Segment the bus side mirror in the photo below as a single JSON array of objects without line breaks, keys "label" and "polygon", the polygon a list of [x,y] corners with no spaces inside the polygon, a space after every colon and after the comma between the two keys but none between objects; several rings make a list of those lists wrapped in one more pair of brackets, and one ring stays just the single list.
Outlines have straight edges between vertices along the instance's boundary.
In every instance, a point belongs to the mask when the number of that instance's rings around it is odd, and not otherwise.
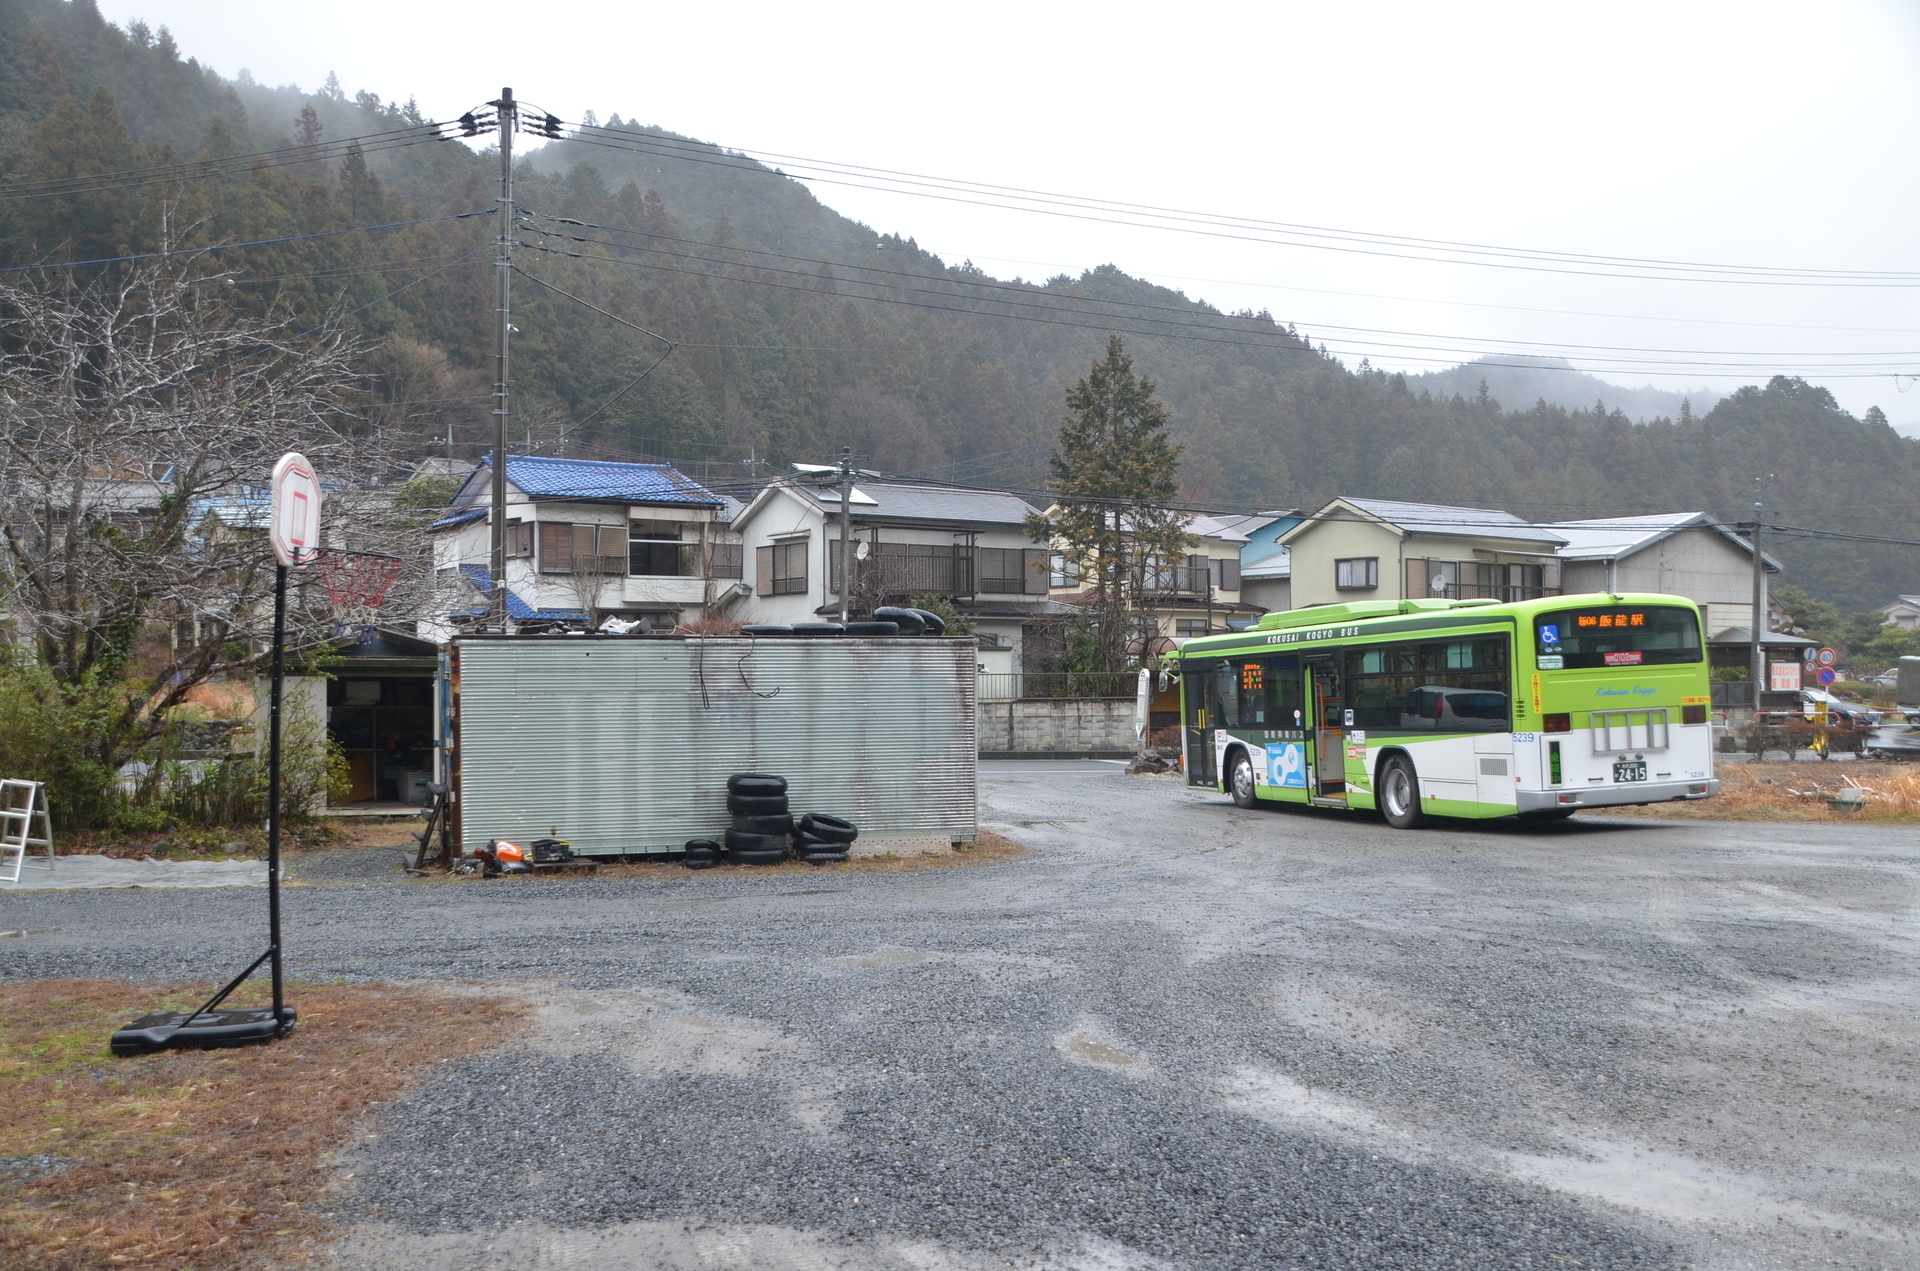
[{"label": "bus side mirror", "polygon": [[1170,672],[1164,667],[1159,671],[1157,684],[1159,692],[1164,693],[1168,691],[1172,683],[1172,678]]}]

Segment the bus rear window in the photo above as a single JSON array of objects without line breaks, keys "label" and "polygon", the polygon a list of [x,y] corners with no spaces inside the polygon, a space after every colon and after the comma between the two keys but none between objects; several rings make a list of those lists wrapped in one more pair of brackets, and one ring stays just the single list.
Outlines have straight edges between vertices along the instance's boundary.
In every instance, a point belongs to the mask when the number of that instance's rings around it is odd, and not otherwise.
[{"label": "bus rear window", "polygon": [[1695,611],[1669,606],[1620,606],[1563,611],[1538,615],[1534,623],[1538,664],[1542,670],[1695,663],[1702,661],[1702,643]]}]

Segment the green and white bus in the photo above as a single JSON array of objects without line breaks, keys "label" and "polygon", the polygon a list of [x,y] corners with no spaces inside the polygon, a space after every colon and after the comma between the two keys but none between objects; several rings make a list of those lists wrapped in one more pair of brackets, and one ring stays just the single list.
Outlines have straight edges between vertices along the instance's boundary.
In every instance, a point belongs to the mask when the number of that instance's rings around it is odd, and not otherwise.
[{"label": "green and white bus", "polygon": [[1656,594],[1591,594],[1514,602],[1433,599],[1352,603],[1267,614],[1252,630],[1189,640],[1171,661],[1179,674],[1187,783],[1227,791],[1241,808],[1271,802],[1378,810],[1397,828],[1412,828],[1428,816],[1561,818],[1584,808],[1707,798],[1717,793],[1708,668],[1697,605],[1683,598]]}]

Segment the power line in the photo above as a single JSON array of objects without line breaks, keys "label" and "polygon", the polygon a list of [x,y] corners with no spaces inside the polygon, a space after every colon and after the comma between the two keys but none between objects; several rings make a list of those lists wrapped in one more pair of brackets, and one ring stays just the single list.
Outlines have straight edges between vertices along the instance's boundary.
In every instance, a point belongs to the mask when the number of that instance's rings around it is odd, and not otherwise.
[{"label": "power line", "polygon": [[[1120,329],[1114,321],[1078,322],[1061,315],[1061,306],[999,296],[979,299],[971,305],[949,305],[876,294],[859,299],[938,312],[963,314],[977,318],[1004,318],[1086,330],[1111,331]],[[727,276],[708,270],[679,269],[668,265],[579,252],[521,241],[519,247],[567,257],[702,278],[829,296],[841,294],[819,286],[784,283],[764,278]],[[1777,366],[1727,363],[1723,364],[1615,358],[1594,360],[1619,366],[1621,373],[1676,376],[1698,374],[1703,367],[1739,372],[1778,370]],[[1277,331],[1275,340],[1232,339],[1160,329],[1133,329],[1131,335],[1313,355],[1309,347],[1279,343],[1284,339],[1301,339]],[[709,258],[623,244],[605,244],[619,248],[708,263],[820,280],[811,272]],[[1464,354],[1484,351],[1346,339],[1355,350],[1368,348],[1396,352],[1410,348],[1448,355],[1448,363]],[[1846,367],[1821,366],[1814,372],[1828,378],[1877,378],[1887,370]],[[1142,316],[1133,320],[1157,326],[1221,331],[1220,321],[1200,322]],[[978,307],[984,304],[999,304],[1018,309],[1039,309],[1045,313],[990,313]],[[1481,361],[1479,366],[1543,369],[1533,365]],[[934,295],[946,294],[927,288],[908,287],[899,290]],[[1405,360],[1441,362],[1440,358],[1409,357]],[[1666,366],[1692,367],[1692,371],[1657,369]],[[835,279],[853,285],[863,285],[860,279]],[[1237,317],[1226,321],[1247,322]],[[1086,317],[1119,316],[1092,314]],[[885,284],[864,283],[877,288]]]},{"label": "power line", "polygon": [[[767,167],[742,154],[736,160],[711,145],[577,126],[570,142],[726,167],[742,172],[910,195],[975,206],[1212,237],[1423,262],[1635,280],[1725,283],[1751,285],[1851,287],[1920,287],[1920,272],[1811,269],[1666,261],[1435,240],[1184,211],[911,174],[884,176],[887,170],[778,156],[819,169],[812,175]],[[688,152],[689,147],[724,156],[719,160]]]},{"label": "power line", "polygon": [[0,274],[89,266],[188,255],[194,255],[238,248],[253,247],[425,224],[457,219],[490,216],[494,214],[492,209],[442,215],[367,226],[359,226],[258,240],[217,244],[188,248],[85,260],[56,262],[0,268]]},{"label": "power line", "polygon": [[202,179],[258,169],[309,163],[331,162],[348,156],[356,145],[365,155],[447,138],[439,132],[442,123],[429,122],[384,132],[212,159],[200,159],[138,168],[27,181],[11,181],[0,187],[0,201],[16,201],[35,198],[68,197],[173,181]]},{"label": "power line", "polygon": [[[1920,358],[1920,350],[1887,351],[1870,354],[1768,353],[1592,345],[1465,336],[1453,337],[1428,333],[1311,322],[1304,324],[1316,331],[1337,331],[1368,335],[1399,336],[1415,339],[1456,339],[1497,346],[1521,345],[1533,349],[1582,355],[1594,353],[1665,353],[1725,356],[1825,358],[1862,356]],[[1042,298],[1050,294],[1041,288],[1026,289],[1010,282],[959,277],[933,278],[928,275],[849,262],[840,262],[728,245],[707,244],[681,237],[600,225],[533,212],[538,218],[571,225],[834,269],[905,278],[921,283],[931,282]],[[1258,322],[1243,315],[1211,314],[1199,305],[1177,306],[1112,298],[1077,296],[1059,298],[1083,305],[1116,307],[1139,311],[1172,313],[1209,320],[1198,324]],[[552,230],[535,230],[544,235],[572,241],[742,268],[774,268],[743,261],[731,261]],[[1777,363],[1711,363],[1687,362],[1693,366],[1710,366],[1722,369],[1772,369]],[[1634,365],[1678,365],[1666,360],[1612,358],[1613,362]],[[1393,343],[1349,340],[1362,346],[1398,349],[1422,347]],[[849,277],[844,282],[880,287],[887,284]],[[1027,303],[996,294],[991,298],[1007,304]],[[774,270],[814,278],[809,270]],[[1485,349],[1445,350],[1449,352],[1487,353]],[[941,294],[928,288],[907,288]],[[580,253],[582,259],[597,259]]]}]

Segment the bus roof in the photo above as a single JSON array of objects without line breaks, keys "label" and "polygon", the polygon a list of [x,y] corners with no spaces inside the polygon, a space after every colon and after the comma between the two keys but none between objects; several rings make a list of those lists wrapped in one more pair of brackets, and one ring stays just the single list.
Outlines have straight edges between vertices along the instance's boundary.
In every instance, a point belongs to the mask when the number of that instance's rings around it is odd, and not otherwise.
[{"label": "bus roof", "polygon": [[[1569,609],[1653,604],[1682,606],[1698,610],[1696,603],[1682,596],[1654,593],[1593,593],[1545,597],[1517,602],[1500,602],[1488,599],[1419,599],[1395,601],[1363,601],[1275,612],[1264,615],[1254,627],[1242,631],[1192,639],[1182,646],[1176,657],[1237,649],[1249,643],[1266,644],[1268,634],[1306,628],[1341,627],[1347,639],[1406,629],[1405,618],[1421,618],[1418,628],[1429,629],[1518,621],[1539,613]],[[1319,639],[1336,639],[1331,632]],[[1311,636],[1300,643],[1315,642]]]}]

